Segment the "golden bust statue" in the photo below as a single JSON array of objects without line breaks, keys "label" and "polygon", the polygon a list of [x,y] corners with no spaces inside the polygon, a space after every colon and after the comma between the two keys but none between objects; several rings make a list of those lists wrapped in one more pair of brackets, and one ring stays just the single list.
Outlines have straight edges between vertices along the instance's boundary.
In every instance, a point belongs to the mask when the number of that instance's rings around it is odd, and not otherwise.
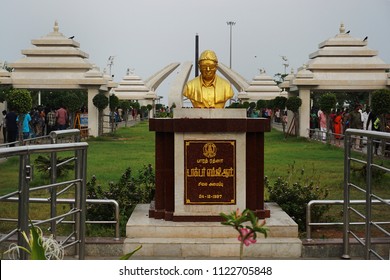
[{"label": "golden bust statue", "polygon": [[193,107],[198,108],[224,108],[226,101],[234,96],[233,91],[229,82],[217,75],[216,74],[218,63],[217,57],[214,51],[209,50],[205,50],[201,55],[198,62],[199,68],[201,75],[188,82],[184,89],[183,95],[191,100]]}]

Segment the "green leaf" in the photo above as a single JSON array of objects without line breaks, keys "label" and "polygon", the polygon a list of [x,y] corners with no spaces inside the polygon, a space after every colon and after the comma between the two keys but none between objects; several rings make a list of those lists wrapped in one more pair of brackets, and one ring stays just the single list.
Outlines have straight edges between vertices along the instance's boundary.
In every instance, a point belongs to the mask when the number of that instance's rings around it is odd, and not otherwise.
[{"label": "green leaf", "polygon": [[138,247],[133,251],[121,257],[120,260],[127,260],[136,252],[142,248],[142,245],[141,245]]},{"label": "green leaf", "polygon": [[45,252],[43,246],[42,242],[42,238],[41,234],[39,234],[37,230],[31,222],[32,227],[31,225],[30,234],[32,235],[31,238],[32,239],[30,244],[31,250],[31,259],[34,260],[46,260]]}]

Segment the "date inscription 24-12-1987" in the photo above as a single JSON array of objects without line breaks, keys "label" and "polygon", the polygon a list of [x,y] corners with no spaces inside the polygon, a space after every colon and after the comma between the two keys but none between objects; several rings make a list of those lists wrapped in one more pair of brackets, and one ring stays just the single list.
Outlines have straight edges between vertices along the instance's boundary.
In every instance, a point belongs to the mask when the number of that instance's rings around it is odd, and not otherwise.
[{"label": "date inscription 24-12-1987", "polygon": [[185,204],[236,204],[236,144],[235,140],[185,140],[184,146],[185,150],[184,168]]}]

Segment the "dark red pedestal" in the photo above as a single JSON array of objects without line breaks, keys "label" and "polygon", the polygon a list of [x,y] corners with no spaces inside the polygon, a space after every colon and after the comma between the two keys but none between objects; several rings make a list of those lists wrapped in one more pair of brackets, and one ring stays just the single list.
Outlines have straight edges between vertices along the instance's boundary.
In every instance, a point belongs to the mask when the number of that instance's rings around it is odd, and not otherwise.
[{"label": "dark red pedestal", "polygon": [[261,219],[270,217],[270,212],[264,206],[264,133],[271,130],[269,119],[258,118],[228,119],[203,119],[199,118],[193,119],[184,118],[180,119],[173,119],[166,118],[162,119],[149,119],[149,130],[156,132],[155,143],[155,154],[156,184],[155,201],[151,205],[149,212],[150,218],[161,219],[172,221],[219,221],[222,219],[218,216],[174,216],[174,192],[175,188],[174,183],[175,174],[174,159],[174,133],[199,133],[221,133],[225,132],[230,133],[246,133],[246,208],[250,209]]}]

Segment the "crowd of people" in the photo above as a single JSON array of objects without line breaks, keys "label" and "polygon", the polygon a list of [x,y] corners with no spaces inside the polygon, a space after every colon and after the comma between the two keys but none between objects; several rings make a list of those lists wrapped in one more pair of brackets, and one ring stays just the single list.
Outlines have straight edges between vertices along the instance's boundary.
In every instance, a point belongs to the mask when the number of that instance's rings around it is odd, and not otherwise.
[{"label": "crowd of people", "polygon": [[[63,105],[58,108],[41,107],[33,108],[29,113],[23,114],[23,121],[20,126],[23,134],[23,139],[26,139],[49,135],[51,131],[67,129],[71,124],[70,115],[68,111]],[[4,143],[12,143],[18,140],[19,122],[22,121],[22,115],[18,115],[12,108],[7,113],[6,109],[2,111],[2,118],[0,126],[2,128]],[[14,144],[9,145],[14,147]]]},{"label": "crowd of people", "polygon": [[[326,136],[328,131],[327,120],[329,116],[329,133],[333,134],[335,139],[343,139],[346,129],[350,128],[359,129],[380,131],[381,130],[379,117],[373,113],[367,104],[364,109],[361,104],[356,104],[351,111],[349,108],[332,110],[328,117],[321,109],[318,110],[312,109],[310,117],[310,137],[314,134],[317,128],[321,133],[322,140],[326,141]],[[361,149],[363,144],[360,139],[356,139],[354,146],[355,149]]]}]

